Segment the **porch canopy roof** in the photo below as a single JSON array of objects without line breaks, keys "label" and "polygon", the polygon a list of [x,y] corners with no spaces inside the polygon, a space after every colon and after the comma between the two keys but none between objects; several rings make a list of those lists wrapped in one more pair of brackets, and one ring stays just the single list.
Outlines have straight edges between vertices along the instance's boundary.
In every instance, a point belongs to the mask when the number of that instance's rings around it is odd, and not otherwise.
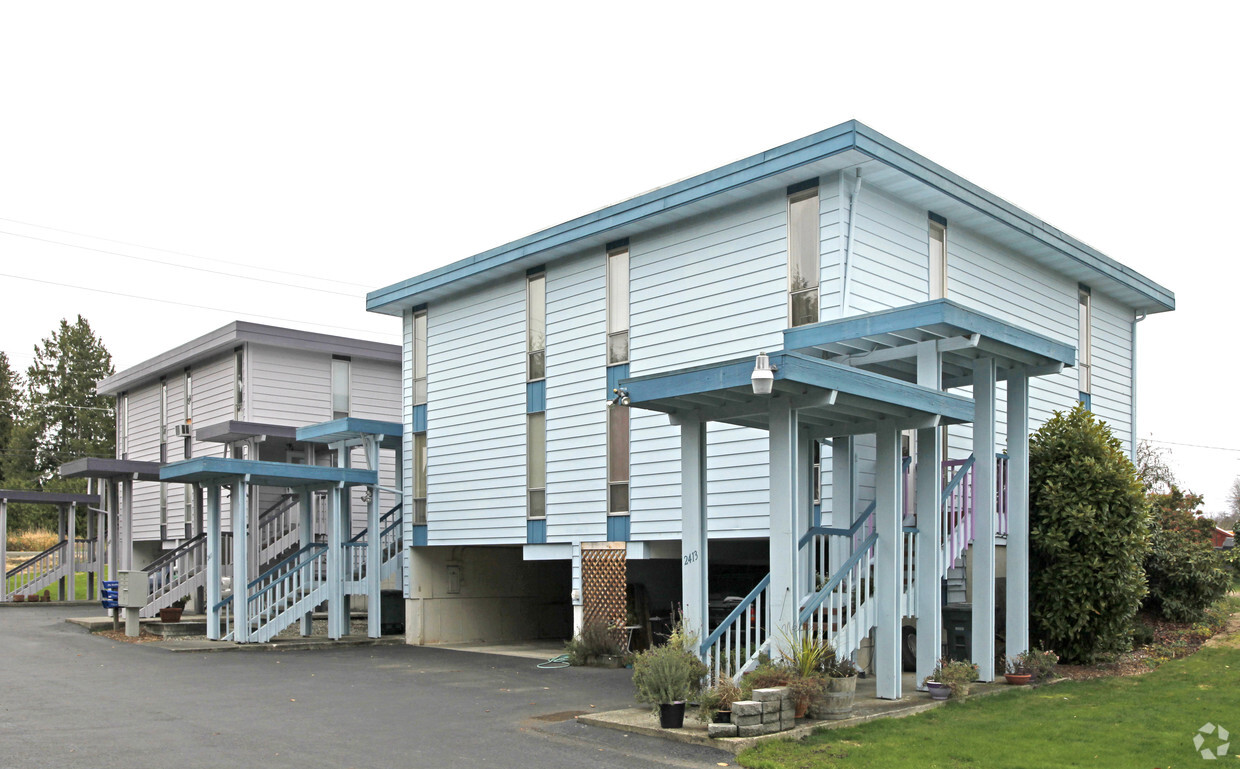
[{"label": "porch canopy roof", "polygon": [[1022,367],[1030,377],[1059,372],[1065,366],[1075,366],[1075,347],[968,308],[947,299],[939,299],[898,308],[787,329],[783,333],[785,350],[796,350],[843,364],[859,367],[905,381],[917,381],[918,354],[936,352],[941,355],[944,389],[971,384],[974,359],[986,357],[995,358],[999,379],[1005,379],[1008,371]]},{"label": "porch canopy roof", "polygon": [[328,467],[267,461],[212,457],[201,457],[168,464],[160,469],[160,480],[186,483],[225,484],[240,480],[261,486],[290,487],[317,487],[378,485],[377,471],[363,469]]},{"label": "porch canopy roof", "polygon": [[195,436],[199,441],[228,443],[255,438],[273,438],[291,441],[295,439],[297,428],[292,426],[235,420],[228,420],[195,429]]},{"label": "porch canopy roof", "polygon": [[402,423],[349,417],[339,419],[298,428],[295,433],[297,441],[325,444],[341,443],[360,444],[363,437],[374,436],[380,438],[380,447],[386,449],[400,449],[403,433]]},{"label": "porch canopy roof", "polygon": [[161,463],[154,461],[144,461],[97,457],[82,457],[61,465],[58,471],[62,478],[89,478],[113,480],[159,481]]},{"label": "porch canopy roof", "polygon": [[98,495],[52,492],[46,492],[34,490],[10,490],[0,489],[0,501],[19,503],[52,504],[62,505],[73,504],[98,505],[101,499]]},{"label": "porch canopy roof", "polygon": [[814,431],[819,438],[876,432],[884,424],[905,429],[972,422],[974,415],[973,400],[795,352],[774,352],[768,356],[775,369],[772,395],[754,395],[751,380],[756,361],[753,357],[620,380],[619,387],[627,393],[631,406],[667,413],[673,422],[714,421],[768,430],[771,410],[784,403],[798,410],[798,422]]}]

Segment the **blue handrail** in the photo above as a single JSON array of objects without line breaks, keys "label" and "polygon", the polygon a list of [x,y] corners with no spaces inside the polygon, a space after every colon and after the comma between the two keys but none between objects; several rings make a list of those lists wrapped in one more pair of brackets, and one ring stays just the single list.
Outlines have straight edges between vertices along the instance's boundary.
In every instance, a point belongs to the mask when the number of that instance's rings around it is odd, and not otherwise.
[{"label": "blue handrail", "polygon": [[[402,503],[397,503],[394,507],[380,517],[380,524],[402,508]],[[368,529],[363,529],[345,544],[352,544],[357,542],[368,533]]]},{"label": "blue handrail", "polygon": [[233,600],[235,593],[226,597],[213,606],[213,610],[218,611]]},{"label": "blue handrail", "polygon": [[841,566],[822,588],[814,594],[802,609],[799,615],[798,624],[807,622],[814,612],[825,598],[842,580],[845,573],[851,570],[862,557],[878,539],[878,534],[874,531]]},{"label": "blue handrail", "polygon": [[[281,580],[277,580],[251,595],[247,598],[247,603],[253,603],[260,597],[277,586]],[[326,550],[327,546],[321,543],[314,543],[299,551],[280,563],[282,564],[309,550]],[[288,572],[290,574],[308,564],[321,555],[321,553],[315,553],[312,557],[308,558],[295,569]],[[256,582],[264,578],[280,566],[271,568],[256,580],[250,583],[250,587],[253,587]]]},{"label": "blue handrail", "polygon": [[704,656],[708,650],[737,619],[755,602],[757,598],[770,584],[770,574],[768,573],[758,584],[729,614],[725,619],[708,637],[701,645],[700,652]]},{"label": "blue handrail", "polygon": [[960,483],[967,472],[975,463],[975,455],[970,455],[964,463],[960,467],[944,489],[941,495],[941,503],[945,503],[948,499],[953,491]]}]

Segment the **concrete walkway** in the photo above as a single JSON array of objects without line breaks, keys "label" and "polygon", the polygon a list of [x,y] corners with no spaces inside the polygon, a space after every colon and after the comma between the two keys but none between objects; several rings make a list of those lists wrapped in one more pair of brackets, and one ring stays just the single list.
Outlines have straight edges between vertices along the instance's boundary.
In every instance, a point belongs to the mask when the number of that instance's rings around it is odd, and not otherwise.
[{"label": "concrete walkway", "polygon": [[64,621],[83,610],[49,606],[6,612],[0,620],[0,673],[5,695],[0,704],[0,767],[89,769],[218,769],[223,766],[441,769],[445,767],[649,769],[656,767],[713,767],[722,762],[735,767],[734,756],[724,751],[587,726],[575,720],[577,714],[622,709],[634,703],[630,671],[581,668],[540,670],[535,659],[403,645],[333,647],[309,653],[297,651],[262,654],[169,654],[150,645],[113,642]]}]

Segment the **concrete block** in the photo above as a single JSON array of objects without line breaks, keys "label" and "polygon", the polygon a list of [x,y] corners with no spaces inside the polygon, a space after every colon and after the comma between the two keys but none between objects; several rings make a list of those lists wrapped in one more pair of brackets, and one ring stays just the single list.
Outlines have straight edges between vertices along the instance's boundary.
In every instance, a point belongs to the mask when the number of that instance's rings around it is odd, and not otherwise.
[{"label": "concrete block", "polygon": [[795,705],[789,701],[781,707],[780,712],[781,718],[792,718],[795,714]]},{"label": "concrete block", "polygon": [[768,716],[771,714],[778,714],[781,709],[781,703],[779,700],[761,701],[763,715]]},{"label": "concrete block", "polygon": [[738,727],[734,724],[722,724],[712,723],[708,725],[708,735],[710,738],[733,737],[738,737]]},{"label": "concrete block", "polygon": [[780,729],[782,732],[793,728],[797,726],[796,718],[791,713],[785,716],[781,712]]},{"label": "concrete block", "polygon": [[737,736],[742,738],[747,737],[754,737],[763,735],[769,733],[764,729],[768,728],[762,724],[756,724],[754,725],[737,727]]},{"label": "concrete block", "polygon": [[769,721],[762,724],[763,734],[773,734],[781,731],[780,724],[778,720],[774,721]]},{"label": "concrete block", "polygon": [[732,710],[734,719],[738,717],[747,716],[760,715],[763,711],[761,703],[756,701],[738,701],[733,703]]},{"label": "concrete block", "polygon": [[776,687],[772,688],[758,689],[753,690],[753,700],[760,702],[778,701],[787,696],[787,687]]},{"label": "concrete block", "polygon": [[760,714],[740,716],[734,712],[732,718],[733,724],[739,726],[750,726],[762,724],[762,715]]}]

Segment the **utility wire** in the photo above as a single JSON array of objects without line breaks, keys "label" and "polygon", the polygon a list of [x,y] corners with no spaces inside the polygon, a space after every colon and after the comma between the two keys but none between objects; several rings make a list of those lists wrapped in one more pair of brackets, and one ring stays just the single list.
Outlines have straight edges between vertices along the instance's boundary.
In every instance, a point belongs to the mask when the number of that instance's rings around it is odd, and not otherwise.
[{"label": "utility wire", "polygon": [[108,295],[210,311],[223,313],[231,315],[257,318],[285,323],[298,323],[311,326],[364,333],[373,334],[373,330],[304,321],[202,305],[130,294],[108,290],[22,276],[5,273],[0,273],[0,277],[4,277],[60,287],[69,288]]},{"label": "utility wire", "polygon": [[354,283],[337,279],[317,276],[267,267],[261,267],[245,263],[226,260],[216,257],[205,257],[185,252],[143,245],[126,241],[111,239],[80,232],[27,222],[4,217],[0,217],[0,221],[4,221],[27,226],[123,245],[129,246],[207,261],[212,261],[235,266],[246,267],[274,273],[351,286],[368,290],[374,286],[366,284]]},{"label": "utility wire", "polygon": [[1140,439],[1154,443],[1176,446],[1187,447],[1229,452],[1240,453],[1240,448],[1223,447],[1186,443],[1181,443],[1150,438]]},{"label": "utility wire", "polygon": [[[61,403],[49,403],[45,402],[39,404],[40,407],[44,406],[73,409],[84,410],[113,411],[113,407],[101,407],[79,406]],[[21,402],[8,400],[0,400],[0,404],[23,405]],[[105,397],[103,396],[92,396],[95,397]]]},{"label": "utility wire", "polygon": [[355,299],[363,298],[358,294],[306,286],[288,284],[268,279],[243,275],[224,271],[192,266],[148,257],[142,257],[117,251],[113,251],[7,231],[0,230],[0,235],[6,235],[109,255],[172,267],[285,287],[349,297]]}]

